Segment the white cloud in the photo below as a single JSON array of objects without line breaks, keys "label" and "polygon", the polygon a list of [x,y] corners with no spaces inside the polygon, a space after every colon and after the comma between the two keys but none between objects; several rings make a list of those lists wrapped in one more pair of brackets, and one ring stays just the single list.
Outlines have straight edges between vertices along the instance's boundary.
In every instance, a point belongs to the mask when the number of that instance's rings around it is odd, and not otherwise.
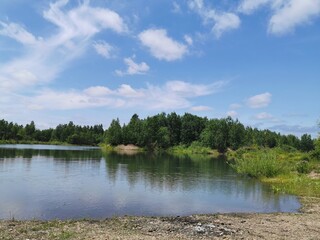
[{"label": "white cloud", "polygon": [[315,17],[320,15],[320,0],[290,0],[284,4],[281,8],[277,9],[274,14],[271,18],[269,22],[269,26],[268,31],[273,34],[282,35],[293,31],[297,26],[308,23]]},{"label": "white cloud", "polygon": [[215,22],[214,26],[213,26],[212,30],[214,34],[219,39],[224,32],[239,28],[241,22],[239,17],[233,13],[222,13],[220,14],[216,14],[213,18]]},{"label": "white cloud", "polygon": [[138,36],[142,44],[148,48],[151,54],[155,57],[160,60],[172,61],[180,59],[186,54],[188,50],[186,45],[185,45],[174,40],[167,35],[167,31],[164,29],[149,29],[142,32]]},{"label": "white cloud", "polygon": [[231,117],[234,118],[238,116],[238,113],[236,111],[232,110],[230,111],[228,111],[226,115]]},{"label": "white cloud", "polygon": [[234,104],[230,104],[229,108],[233,110],[239,109],[243,106],[242,105],[237,103],[232,103]]},{"label": "white cloud", "polygon": [[133,58],[126,58],[125,57],[124,62],[127,66],[127,70],[126,71],[116,70],[116,74],[119,76],[129,75],[144,74],[149,71],[150,67],[145,62],[137,63],[133,61],[134,55]]},{"label": "white cloud", "polygon": [[256,95],[254,96],[249,98],[246,103],[251,108],[261,108],[266,107],[270,104],[272,95],[269,93],[267,92],[262,94]]},{"label": "white cloud", "polygon": [[94,42],[93,45],[94,48],[98,54],[106,58],[107,58],[107,59],[112,57],[112,52],[114,49],[111,45],[104,41],[96,41],[98,42]]},{"label": "white cloud", "polygon": [[261,7],[271,2],[273,0],[243,0],[240,4],[238,8],[238,11],[242,13],[249,14],[253,13],[255,11]]},{"label": "white cloud", "polygon": [[208,95],[212,93],[215,93],[221,90],[227,83],[228,82],[223,81],[219,81],[212,84],[207,85],[201,84],[194,84],[182,81],[171,81],[166,83],[166,87],[169,91],[180,95],[185,97],[192,96],[199,96]]},{"label": "white cloud", "polygon": [[66,10],[64,8],[68,2],[61,0],[50,4],[49,8],[43,12],[43,17],[55,26],[54,34],[36,39],[35,37],[21,26],[15,23],[1,24],[2,28],[1,33],[18,41],[24,44],[23,55],[0,66],[0,89],[2,92],[22,89],[27,86],[41,85],[50,81],[54,80],[63,69],[67,68],[69,63],[83,54],[89,45],[91,38],[96,34],[105,29],[110,29],[118,33],[126,32],[127,28],[120,16],[116,13],[106,8],[96,8],[89,6],[89,2],[86,1],[74,8]]},{"label": "white cloud", "polygon": [[295,28],[301,25],[310,23],[314,18],[320,16],[320,0],[243,0],[240,4],[238,8],[239,12],[247,14],[251,14],[258,9],[264,6],[268,6],[271,11],[271,16],[269,20],[268,27],[268,32],[272,34],[279,35],[283,35],[291,32],[295,30]]},{"label": "white cloud", "polygon": [[130,86],[131,85],[126,84],[122,84],[114,93],[117,95],[121,97],[128,98],[142,98],[146,96],[144,90],[139,89],[135,89]]},{"label": "white cloud", "polygon": [[205,24],[213,24],[212,29],[212,31],[216,38],[221,38],[222,34],[228,31],[236,29],[240,27],[241,21],[239,17],[234,13],[230,12],[219,12],[212,8],[208,7],[205,6],[203,0],[190,0],[189,3],[189,8],[193,10],[198,13],[203,20]]},{"label": "white cloud", "polygon": [[193,41],[192,37],[191,37],[188,35],[184,35],[184,39],[188,45],[191,45],[189,46],[193,45]]},{"label": "white cloud", "polygon": [[51,22],[57,26],[61,29],[63,29],[64,37],[67,40],[75,35],[82,36],[91,36],[98,32],[102,29],[111,29],[116,32],[121,33],[127,31],[127,28],[122,19],[117,13],[106,8],[94,8],[89,6],[89,1],[84,1],[81,5],[66,12],[63,12],[62,7],[66,6],[69,1],[67,0],[61,0],[50,4],[50,8],[43,13],[44,18]]},{"label": "white cloud", "polygon": [[[171,81],[162,86],[152,85],[148,84],[146,88],[134,88],[127,84],[120,85],[117,89],[111,90],[109,88],[101,86],[95,86],[82,90],[84,91],[74,90],[64,91],[64,92],[49,90],[45,90],[31,97],[25,97],[20,104],[25,104],[27,108],[35,110],[60,110],[79,109],[99,107],[119,108],[138,107],[143,107],[144,109],[165,110],[181,109],[186,108],[191,108],[192,104],[189,100],[197,97],[210,95],[220,90],[225,85],[221,82],[205,85],[193,84],[181,81]],[[205,110],[203,106],[195,106],[193,110]]]},{"label": "white cloud", "polygon": [[172,8],[173,6],[172,11],[174,13],[181,13],[182,12],[181,9],[180,5],[175,1],[172,3]]},{"label": "white cloud", "polygon": [[95,87],[90,87],[84,90],[85,91],[83,92],[89,96],[98,97],[108,95],[112,93],[112,92],[109,88],[101,86],[93,86]]},{"label": "white cloud", "polygon": [[270,120],[275,118],[270,114],[265,112],[261,112],[263,113],[260,113],[254,116],[254,119],[259,120]]},{"label": "white cloud", "polygon": [[0,35],[6,36],[16,40],[17,41],[23,44],[34,44],[38,41],[37,40],[32,34],[27,31],[21,26],[19,24],[13,23],[5,23],[0,21],[0,27],[1,25],[2,29],[0,29]]},{"label": "white cloud", "polygon": [[212,110],[212,108],[208,106],[194,106],[189,109],[192,111],[198,112],[203,111],[208,111]]}]

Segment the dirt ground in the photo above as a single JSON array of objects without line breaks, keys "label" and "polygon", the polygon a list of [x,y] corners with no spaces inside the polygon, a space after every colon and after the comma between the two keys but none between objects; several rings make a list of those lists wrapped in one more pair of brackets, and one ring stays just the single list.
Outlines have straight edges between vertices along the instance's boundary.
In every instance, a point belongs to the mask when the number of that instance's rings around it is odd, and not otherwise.
[{"label": "dirt ground", "polygon": [[120,239],[124,240],[129,239],[297,239],[301,240],[306,239],[320,239],[320,199],[316,198],[302,198],[303,207],[300,213],[247,214],[226,214],[204,215],[196,215],[185,217],[119,217],[103,220],[57,221],[0,221],[0,240],[11,239],[24,240],[45,239],[43,240],[59,239],[63,240],[70,239],[95,239],[99,240]]}]

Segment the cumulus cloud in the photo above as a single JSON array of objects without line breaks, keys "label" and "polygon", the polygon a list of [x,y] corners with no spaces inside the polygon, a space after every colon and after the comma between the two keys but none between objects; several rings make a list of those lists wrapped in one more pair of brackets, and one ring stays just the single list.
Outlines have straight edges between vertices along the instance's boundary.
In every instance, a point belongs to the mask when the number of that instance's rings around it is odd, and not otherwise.
[{"label": "cumulus cloud", "polygon": [[208,106],[204,106],[200,105],[201,106],[194,106],[189,109],[192,111],[199,112],[204,111],[208,111],[212,110],[212,108]]},{"label": "cumulus cloud", "polygon": [[269,22],[269,26],[268,31],[273,34],[282,35],[293,31],[297,26],[308,23],[315,17],[320,15],[320,0],[291,0],[286,3],[281,7],[276,9],[275,13],[271,18]]},{"label": "cumulus cloud", "polygon": [[133,58],[128,57],[130,58],[124,58],[124,62],[127,66],[127,70],[123,71],[119,70],[116,70],[116,74],[119,76],[129,75],[144,74],[149,71],[150,67],[144,62],[138,63],[134,62]]},{"label": "cumulus cloud", "polygon": [[109,88],[102,86],[93,86],[95,87],[90,87],[86,89],[83,91],[86,95],[94,97],[98,97],[108,95],[112,93],[112,92]]},{"label": "cumulus cloud", "polygon": [[214,18],[215,23],[212,29],[212,30],[214,34],[217,38],[220,38],[223,33],[227,31],[239,28],[240,24],[240,18],[236,15],[234,13],[230,13],[226,12],[228,13],[214,14],[212,17],[213,20]]},{"label": "cumulus cloud", "polygon": [[229,108],[233,110],[239,109],[243,106],[242,105],[237,103],[232,103],[234,104],[230,104]]},{"label": "cumulus cloud", "polygon": [[250,14],[252,13],[261,7],[271,2],[273,0],[243,0],[240,4],[238,8],[238,11],[245,14]]},{"label": "cumulus cloud", "polygon": [[230,111],[228,111],[226,115],[231,117],[234,118],[238,116],[238,113],[236,111],[232,110]]},{"label": "cumulus cloud", "polygon": [[186,45],[185,45],[174,40],[167,35],[167,31],[164,29],[149,29],[142,32],[138,35],[139,39],[143,45],[147,47],[152,55],[156,58],[160,60],[172,61],[180,59],[186,54],[188,50]]},{"label": "cumulus cloud", "polygon": [[191,45],[189,46],[193,45],[193,41],[192,37],[191,37],[188,35],[184,35],[184,39],[188,45]]},{"label": "cumulus cloud", "polygon": [[[222,82],[217,82],[209,85],[193,84],[182,81],[170,81],[161,86],[148,84],[145,88],[135,88],[127,84],[122,84],[117,88],[112,90],[103,86],[95,86],[82,90],[57,91],[49,90],[44,90],[36,95],[31,97],[25,97],[23,101],[29,109],[38,110],[44,109],[59,110],[79,109],[99,107],[119,108],[138,107],[142,107],[145,109],[164,110],[168,110],[188,108],[192,107],[190,100],[197,97],[210,95],[215,93],[220,90],[226,84]],[[200,111],[209,110],[209,107],[199,106],[195,106],[194,109]]]},{"label": "cumulus cloud", "polygon": [[320,0],[261,0],[243,0],[238,7],[238,11],[245,14],[251,14],[261,7],[266,6],[270,8],[271,12],[271,16],[269,20],[268,27],[268,32],[272,34],[279,35],[283,35],[294,31],[296,27],[309,23],[316,17],[320,16]]},{"label": "cumulus cloud", "polygon": [[[120,33],[126,32],[127,28],[123,20],[117,13],[106,8],[97,8],[89,6],[89,1],[85,1],[74,8],[67,8],[68,0],[61,0],[50,4],[49,8],[43,12],[43,18],[55,26],[54,34],[37,38],[30,33],[17,23],[0,23],[0,30],[1,34],[11,38],[23,44],[24,49],[23,51],[24,55],[0,66],[0,90],[11,90],[22,89],[26,86],[40,85],[55,79],[58,74],[73,60],[77,58],[83,54],[89,46],[90,40],[94,35],[106,29],[109,29],[115,32]],[[100,45],[95,45],[103,55],[108,53]]]},{"label": "cumulus cloud", "polygon": [[190,0],[189,3],[189,8],[194,11],[198,13],[203,20],[205,24],[212,24],[212,31],[216,38],[221,38],[222,34],[228,31],[236,29],[240,27],[241,21],[239,17],[234,13],[230,12],[218,11],[212,8],[208,7],[206,7],[203,1],[204,0]]},{"label": "cumulus cloud", "polygon": [[268,92],[261,94],[251,97],[246,101],[247,105],[251,108],[261,108],[266,107],[270,104],[272,95]]},{"label": "cumulus cloud", "polygon": [[260,113],[254,116],[254,119],[259,120],[270,120],[274,119],[273,115],[270,114],[265,112],[261,112],[263,113]]},{"label": "cumulus cloud", "polygon": [[114,51],[114,49],[111,45],[104,41],[97,41],[93,43],[93,46],[97,53],[98,54],[102,56],[107,59],[112,57],[112,51]]}]

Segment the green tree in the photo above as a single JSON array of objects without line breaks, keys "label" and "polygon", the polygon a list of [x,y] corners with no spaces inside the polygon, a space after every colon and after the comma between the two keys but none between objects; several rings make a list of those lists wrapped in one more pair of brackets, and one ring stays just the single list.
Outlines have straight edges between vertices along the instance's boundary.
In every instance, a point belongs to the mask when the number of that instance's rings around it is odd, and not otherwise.
[{"label": "green tree", "polygon": [[205,129],[206,123],[208,120],[205,118],[198,117],[198,116],[187,113],[186,113],[182,116],[181,121],[181,143],[188,145],[189,145],[194,141],[200,140],[200,136],[203,130]]},{"label": "green tree", "polygon": [[231,119],[227,119],[228,126],[229,130],[228,143],[228,147],[233,148],[231,149],[235,150],[244,145],[246,133],[245,135],[245,128],[238,120],[234,121]]},{"label": "green tree", "polygon": [[121,144],[122,144],[122,129],[120,124],[119,119],[115,120],[112,120],[112,121],[107,131],[107,142],[112,145],[115,146]]},{"label": "green tree", "polygon": [[30,138],[30,140],[34,139],[34,135],[35,131],[36,130],[34,121],[31,121],[31,123],[26,125],[25,128],[25,133],[26,137],[29,141]]},{"label": "green tree", "polygon": [[164,149],[169,147],[170,143],[170,135],[169,131],[167,127],[160,127],[157,133],[157,146]]},{"label": "green tree", "polygon": [[305,134],[301,136],[300,145],[300,150],[306,152],[308,152],[314,150],[315,146],[314,147],[314,143],[311,137],[311,135],[307,134]]},{"label": "green tree", "polygon": [[172,146],[179,145],[180,143],[181,124],[181,117],[174,112],[172,113],[167,115],[167,125],[169,133],[170,142],[170,146]]}]

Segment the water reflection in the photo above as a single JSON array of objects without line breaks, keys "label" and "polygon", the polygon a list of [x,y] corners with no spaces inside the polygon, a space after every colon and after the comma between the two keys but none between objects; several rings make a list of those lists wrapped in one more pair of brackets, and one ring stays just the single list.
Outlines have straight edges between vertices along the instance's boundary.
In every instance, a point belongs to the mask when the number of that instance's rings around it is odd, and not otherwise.
[{"label": "water reflection", "polygon": [[146,187],[152,189],[156,189],[159,191],[191,191],[194,189],[210,192],[216,195],[222,194],[226,196],[232,196],[246,200],[251,200],[255,201],[268,202],[272,201],[276,210],[279,211],[282,209],[278,206],[280,195],[271,194],[270,189],[259,182],[255,180],[239,176],[226,164],[226,160],[224,156],[217,158],[212,158],[198,155],[192,156],[176,156],[165,154],[139,154],[132,156],[115,154],[104,155],[106,161],[109,181],[116,183],[125,176],[128,183],[133,187],[143,181]]},{"label": "water reflection", "polygon": [[274,195],[269,188],[254,180],[238,176],[226,163],[225,159],[194,156],[175,156],[164,154],[144,154],[130,155],[106,154],[97,149],[80,148],[60,149],[53,146],[46,147],[4,148],[0,148],[0,218],[9,218],[12,214],[17,219],[33,218],[48,219],[57,218],[61,219],[90,217],[95,218],[102,218],[117,215],[186,215],[196,213],[229,212],[259,212],[282,211],[296,211],[299,207],[299,203],[295,197],[284,195]]}]

